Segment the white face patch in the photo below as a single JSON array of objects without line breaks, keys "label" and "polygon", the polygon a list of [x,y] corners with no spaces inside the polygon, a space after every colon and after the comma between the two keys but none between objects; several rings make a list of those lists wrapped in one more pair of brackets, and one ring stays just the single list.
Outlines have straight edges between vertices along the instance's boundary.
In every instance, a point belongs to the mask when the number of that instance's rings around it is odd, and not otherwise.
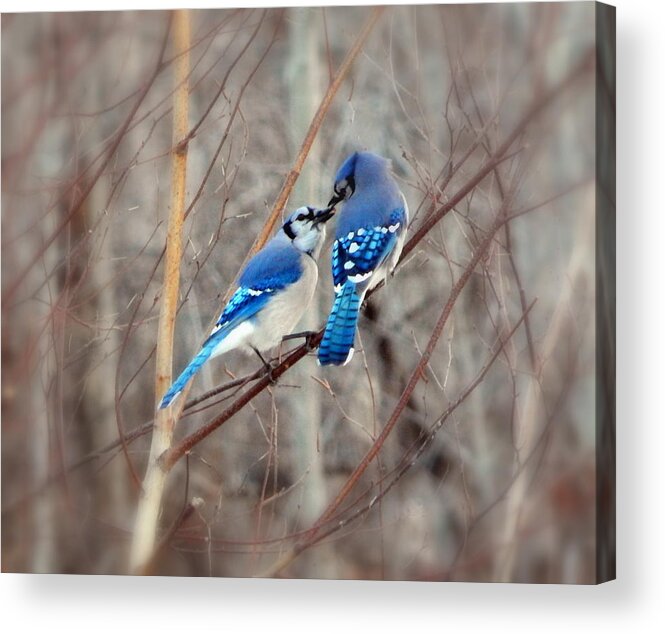
[{"label": "white face patch", "polygon": [[317,253],[325,237],[325,229],[320,217],[323,210],[317,210],[307,207],[300,207],[290,215],[289,220],[283,225],[282,229],[295,247],[300,251],[311,255],[315,252]]},{"label": "white face patch", "polygon": [[348,280],[356,284],[360,283],[364,281],[370,277],[373,273],[373,271],[369,271],[369,272],[363,274],[359,274],[352,276],[348,276]]},{"label": "white face patch", "polygon": [[358,251],[360,248],[359,244],[355,243],[352,243],[349,248],[348,251],[351,255],[352,254]]},{"label": "white face patch", "polygon": [[307,226],[303,228],[298,229],[296,237],[292,242],[296,248],[305,253],[310,253],[316,250],[321,243],[325,236],[324,229],[314,226],[311,222],[307,222]]}]

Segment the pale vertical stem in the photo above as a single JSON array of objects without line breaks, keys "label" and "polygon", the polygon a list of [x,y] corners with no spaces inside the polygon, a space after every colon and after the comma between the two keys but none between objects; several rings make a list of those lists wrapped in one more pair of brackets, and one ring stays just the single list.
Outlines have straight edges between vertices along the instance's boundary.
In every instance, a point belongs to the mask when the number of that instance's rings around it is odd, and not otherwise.
[{"label": "pale vertical stem", "polygon": [[[171,168],[171,203],[168,224],[163,286],[157,339],[156,360],[155,395],[157,403],[172,381],[172,360],[174,328],[179,286],[179,270],[182,253],[182,233],[185,205],[187,146],[183,141],[188,133],[189,63],[190,33],[189,14],[187,10],[177,10],[174,15],[173,26],[173,37],[176,59],[174,66],[175,74],[175,84],[173,118],[173,146]],[[130,554],[130,566],[133,573],[148,573],[154,549],[162,498],[168,472],[158,462],[159,456],[171,446],[175,419],[170,407],[157,411],[149,459],[138,508]]]},{"label": "pale vertical stem", "polygon": [[[306,8],[295,8],[290,10],[288,80],[290,92],[291,133],[295,146],[306,134],[319,102],[321,93],[321,41],[317,27],[320,23],[320,9]],[[300,478],[302,474],[308,472],[302,483],[302,490],[296,498],[298,502],[298,520],[308,527],[322,512],[326,497],[326,492],[322,458],[316,447],[321,423],[321,409],[320,390],[303,389],[299,398],[291,432],[294,448],[294,478]],[[306,204],[319,205],[318,195],[321,190],[319,164],[320,149],[316,143],[310,148],[308,165],[295,185],[291,197],[295,206]],[[320,326],[320,294],[316,293],[297,330],[315,330]],[[311,379],[311,365],[308,361],[295,369],[298,384],[305,386]],[[324,277],[327,273],[327,261],[321,268]]]},{"label": "pale vertical stem", "polygon": [[513,468],[515,480],[507,495],[505,516],[501,540],[502,550],[496,561],[494,576],[495,581],[512,582],[519,538],[521,516],[534,470],[537,465],[529,458],[536,449],[539,437],[543,430],[546,416],[540,384],[545,367],[562,339],[562,333],[571,318],[571,305],[580,282],[585,275],[593,274],[589,270],[589,261],[593,267],[595,217],[593,211],[595,207],[592,201],[587,205],[588,211],[582,215],[578,223],[577,240],[573,248],[567,268],[565,278],[567,282],[558,299],[555,312],[548,327],[541,349],[536,356],[542,360],[535,376],[530,377],[523,407],[519,409],[516,418],[516,430],[515,434],[516,454]]}]

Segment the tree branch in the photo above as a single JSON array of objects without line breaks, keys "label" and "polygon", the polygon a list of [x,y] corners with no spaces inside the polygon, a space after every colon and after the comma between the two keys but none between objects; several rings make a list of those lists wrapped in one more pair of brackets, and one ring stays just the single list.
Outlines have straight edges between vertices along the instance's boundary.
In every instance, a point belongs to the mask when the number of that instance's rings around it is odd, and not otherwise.
[{"label": "tree branch", "polygon": [[[338,70],[333,81],[328,88],[316,112],[291,170],[288,174],[271,212],[265,223],[263,228],[250,248],[239,270],[221,302],[223,306],[227,303],[236,285],[240,272],[251,257],[263,247],[272,233],[300,174],[302,168],[334,97],[362,48],[370,33],[385,7],[375,7]],[[171,409],[176,420],[182,411],[182,405],[190,389],[191,381],[183,389],[181,395]]]},{"label": "tree branch", "polygon": [[[484,179],[502,159],[514,142],[531,121],[556,97],[560,96],[579,76],[590,69],[594,58],[589,52],[574,70],[554,87],[545,93],[546,99],[542,96],[537,98],[517,125],[507,138],[494,153],[491,159],[446,203],[432,213],[406,244],[399,261],[403,262],[406,257],[438,222],[444,216]],[[164,469],[169,470],[188,451],[223,424],[262,391],[272,383],[267,376],[258,381],[217,417],[179,442],[161,456],[160,461]],[[312,347],[319,346],[323,333],[322,329],[305,344],[293,351],[272,372],[273,379],[278,378],[308,353]],[[512,218],[506,213],[508,197],[503,200],[502,211],[472,260],[474,265],[491,243],[498,229]],[[459,293],[474,270],[468,267],[456,286]],[[367,298],[380,289],[378,287],[367,294]],[[442,328],[449,313],[445,313],[441,324]]]},{"label": "tree branch", "polygon": [[[173,339],[178,296],[180,263],[182,255],[182,233],[185,205],[187,154],[187,144],[181,142],[188,132],[189,66],[190,31],[189,14],[187,10],[177,10],[174,15],[174,41],[177,58],[175,64],[174,121],[173,125],[174,148],[172,152],[171,175],[171,206],[168,224],[163,288],[158,330],[156,356],[155,394],[157,402],[168,388],[172,378]],[[158,458],[171,445],[175,421],[170,408],[157,411],[149,459],[138,508],[130,554],[130,566],[132,571],[146,574],[154,549],[160,508],[167,474],[162,470]]]}]

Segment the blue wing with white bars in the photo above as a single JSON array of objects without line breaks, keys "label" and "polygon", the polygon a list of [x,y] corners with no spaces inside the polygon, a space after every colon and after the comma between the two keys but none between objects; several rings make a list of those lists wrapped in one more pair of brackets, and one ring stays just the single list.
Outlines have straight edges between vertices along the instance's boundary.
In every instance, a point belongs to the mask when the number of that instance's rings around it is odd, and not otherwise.
[{"label": "blue wing with white bars", "polygon": [[352,355],[357,321],[363,295],[376,271],[385,264],[406,224],[406,211],[399,207],[390,214],[388,222],[381,224],[372,224],[349,231],[335,239],[332,251],[332,268],[335,291],[335,299],[320,346],[318,358],[321,365],[344,365],[350,360]]},{"label": "blue wing with white bars", "polygon": [[337,238],[333,244],[332,255],[332,269],[335,291],[339,292],[347,280],[357,285],[366,286],[365,282],[369,281],[373,273],[383,264],[395,245],[398,236],[403,231],[406,220],[406,214],[404,209],[400,208],[393,211],[385,224],[357,228]]}]

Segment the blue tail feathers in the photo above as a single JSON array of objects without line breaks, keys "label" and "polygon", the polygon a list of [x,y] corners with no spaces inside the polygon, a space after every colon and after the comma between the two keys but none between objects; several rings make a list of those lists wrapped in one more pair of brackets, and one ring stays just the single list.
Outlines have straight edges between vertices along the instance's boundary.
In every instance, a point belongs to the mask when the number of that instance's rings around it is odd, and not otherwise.
[{"label": "blue tail feathers", "polygon": [[320,365],[343,365],[348,361],[354,344],[355,334],[361,299],[356,290],[356,284],[347,280],[342,288],[337,294],[331,311],[319,349],[318,358]]},{"label": "blue tail feathers", "polygon": [[193,376],[199,371],[202,366],[210,357],[214,350],[220,342],[222,338],[216,338],[212,336],[203,345],[201,350],[186,367],[167,391],[160,402],[158,409],[163,409],[169,406],[178,395]]}]

